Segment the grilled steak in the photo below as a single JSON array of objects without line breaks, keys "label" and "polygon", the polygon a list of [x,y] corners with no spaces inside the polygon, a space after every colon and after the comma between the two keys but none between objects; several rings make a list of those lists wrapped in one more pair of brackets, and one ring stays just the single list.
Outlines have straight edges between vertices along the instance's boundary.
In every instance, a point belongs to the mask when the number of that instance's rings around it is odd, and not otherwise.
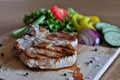
[{"label": "grilled steak", "polygon": [[75,63],[77,58],[77,54],[75,48],[75,47],[77,44],[77,38],[69,34],[64,32],[56,33],[51,33],[47,30],[38,26],[31,26],[27,34],[21,38],[17,39],[14,45],[14,52],[17,57],[26,65],[31,68],[35,68],[48,69],[55,69],[67,67],[71,66]]}]

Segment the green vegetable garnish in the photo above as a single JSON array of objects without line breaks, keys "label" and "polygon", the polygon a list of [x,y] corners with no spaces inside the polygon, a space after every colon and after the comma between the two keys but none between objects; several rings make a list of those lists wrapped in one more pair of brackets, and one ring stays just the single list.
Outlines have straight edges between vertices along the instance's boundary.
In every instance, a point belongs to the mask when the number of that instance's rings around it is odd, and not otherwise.
[{"label": "green vegetable garnish", "polygon": [[[28,26],[25,26],[13,32],[12,34],[14,38],[18,38],[23,36],[28,30]],[[32,23],[32,24],[37,25],[41,23],[45,20],[45,16],[40,16],[37,20]]]},{"label": "green vegetable garnish", "polygon": [[28,26],[24,26],[26,27],[23,27],[13,32],[12,34],[14,38],[18,38],[23,36],[27,31],[28,30]]},{"label": "green vegetable garnish", "polygon": [[62,21],[55,19],[55,18],[52,13],[50,9],[48,10],[47,10],[43,8],[44,9],[42,9],[35,11],[28,15],[25,15],[23,21],[26,26],[25,26],[22,28],[13,32],[13,37],[18,38],[23,36],[28,30],[28,25],[32,24],[33,25],[39,25],[47,29],[51,32],[57,32],[62,31],[71,32],[75,32],[76,31],[75,27],[73,27],[71,22],[69,18],[65,18],[65,19],[66,20]]},{"label": "green vegetable garnish", "polygon": [[78,14],[78,12],[77,12],[72,8],[68,8],[68,11],[71,17],[76,14]]},{"label": "green vegetable garnish", "polygon": [[40,17],[43,15],[45,16],[47,10],[43,8],[44,9],[42,9],[35,11],[28,15],[25,15],[23,21],[25,24],[26,25],[27,25],[31,24],[35,21]]}]

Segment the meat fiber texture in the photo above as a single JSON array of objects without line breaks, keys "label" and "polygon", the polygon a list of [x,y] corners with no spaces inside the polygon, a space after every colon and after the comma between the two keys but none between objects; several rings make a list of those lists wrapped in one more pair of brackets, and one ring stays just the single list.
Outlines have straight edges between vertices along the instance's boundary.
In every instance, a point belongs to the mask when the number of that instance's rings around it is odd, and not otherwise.
[{"label": "meat fiber texture", "polygon": [[17,57],[26,65],[31,68],[49,69],[57,69],[71,66],[76,62],[77,58],[77,53],[75,49],[76,44],[77,46],[78,41],[76,37],[66,32],[64,32],[50,33],[48,29],[47,31],[46,29],[41,27],[37,25],[32,25],[31,27],[30,25],[28,32],[21,38],[17,39],[14,45],[14,52]]}]

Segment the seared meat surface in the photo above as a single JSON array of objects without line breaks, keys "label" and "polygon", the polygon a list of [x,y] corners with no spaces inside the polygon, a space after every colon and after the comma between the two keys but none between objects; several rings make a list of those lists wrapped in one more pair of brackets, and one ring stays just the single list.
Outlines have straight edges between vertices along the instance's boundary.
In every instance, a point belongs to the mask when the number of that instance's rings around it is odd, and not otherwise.
[{"label": "seared meat surface", "polygon": [[75,47],[77,44],[77,38],[73,36],[68,33],[62,32],[55,33],[51,33],[47,30],[37,25],[35,27],[35,25],[30,27],[28,33],[24,36],[21,38],[17,39],[14,45],[14,52],[17,57],[26,65],[31,68],[35,68],[48,69],[55,69],[67,67],[72,66],[76,61],[77,57],[77,53],[75,49]]}]

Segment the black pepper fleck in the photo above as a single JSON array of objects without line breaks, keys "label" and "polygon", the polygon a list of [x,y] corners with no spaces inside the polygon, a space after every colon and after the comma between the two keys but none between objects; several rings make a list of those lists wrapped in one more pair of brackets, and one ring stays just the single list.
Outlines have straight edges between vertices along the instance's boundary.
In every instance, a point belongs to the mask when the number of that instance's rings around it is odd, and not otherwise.
[{"label": "black pepper fleck", "polygon": [[95,48],[94,50],[90,50],[93,51],[97,51],[99,49]]},{"label": "black pepper fleck", "polygon": [[96,47],[94,51],[97,51],[97,49]]},{"label": "black pepper fleck", "polygon": [[4,56],[4,53],[2,51],[0,55],[3,56]]},{"label": "black pepper fleck", "polygon": [[1,78],[0,78],[0,80],[6,80]]},{"label": "black pepper fleck", "polygon": [[64,76],[67,76],[66,72],[65,74],[64,72]]},{"label": "black pepper fleck", "polygon": [[67,74],[65,73],[60,76],[67,76]]},{"label": "black pepper fleck", "polygon": [[90,61],[91,65],[93,62],[91,59]]},{"label": "black pepper fleck", "polygon": [[26,76],[30,74],[27,72],[26,72],[25,76],[26,74]]},{"label": "black pepper fleck", "polygon": [[2,47],[2,44],[0,44],[0,47]]}]

